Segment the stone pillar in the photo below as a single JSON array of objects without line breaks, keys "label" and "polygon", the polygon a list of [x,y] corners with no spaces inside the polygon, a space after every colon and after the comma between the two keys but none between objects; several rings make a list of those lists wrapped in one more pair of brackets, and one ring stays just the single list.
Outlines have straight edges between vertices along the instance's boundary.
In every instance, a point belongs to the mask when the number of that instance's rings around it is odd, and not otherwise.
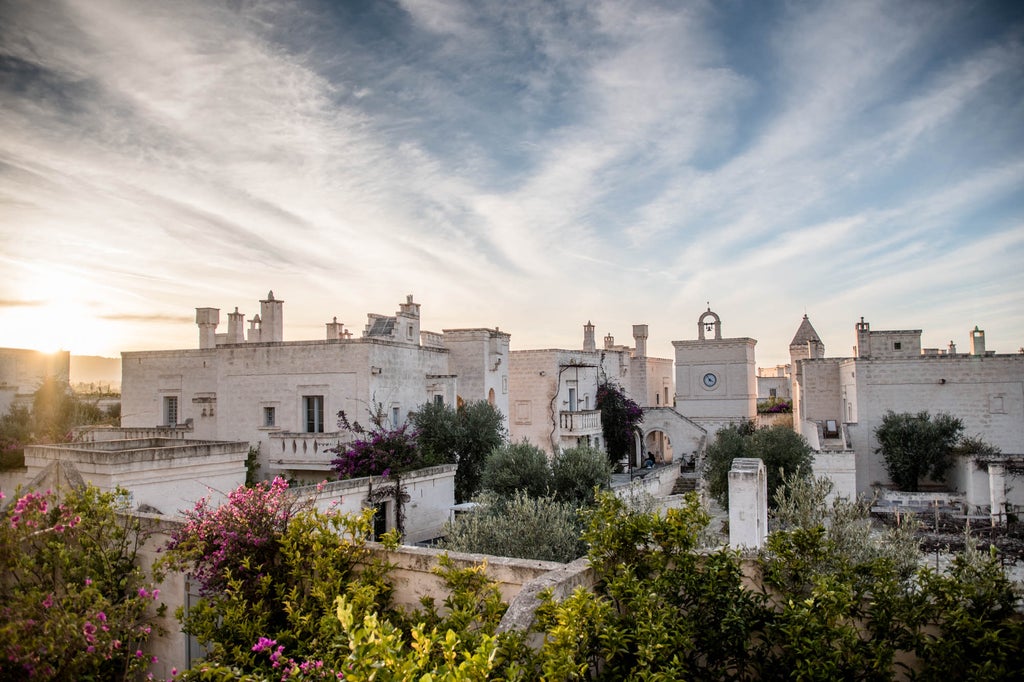
[{"label": "stone pillar", "polygon": [[990,494],[990,513],[993,526],[1006,524],[1006,479],[1005,466],[1000,463],[989,463],[988,467]]},{"label": "stone pillar", "polygon": [[758,458],[735,458],[729,473],[729,521],[730,547],[737,549],[756,549],[762,547],[768,535],[767,512],[767,479],[764,461]]}]

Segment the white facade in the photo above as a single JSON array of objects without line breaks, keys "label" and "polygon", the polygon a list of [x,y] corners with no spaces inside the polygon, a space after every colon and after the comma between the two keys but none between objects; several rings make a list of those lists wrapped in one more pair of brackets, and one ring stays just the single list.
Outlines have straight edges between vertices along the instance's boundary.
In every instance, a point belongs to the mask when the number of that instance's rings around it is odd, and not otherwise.
[{"label": "white facade", "polygon": [[957,353],[954,344],[943,350],[922,348],[920,330],[874,331],[862,319],[856,326],[855,357],[826,359],[823,352],[793,358],[795,428],[808,435],[840,443],[856,454],[856,490],[867,493],[873,486],[890,482],[874,435],[887,411],[899,413],[947,413],[963,420],[966,435],[978,436],[1000,449],[1005,457],[1024,456],[1024,354],[998,354],[984,349],[984,332],[976,328],[970,332],[973,353]]},{"label": "white facade", "polygon": [[678,411],[707,430],[712,435],[720,429],[732,423],[756,419],[757,390],[754,348],[757,340],[750,338],[722,338],[720,317],[709,309],[698,318],[698,339],[692,340],[672,341],[675,348],[676,396],[675,406]]},{"label": "white facade", "polygon": [[[262,303],[262,314],[250,324],[249,340],[240,340],[245,317],[237,312],[229,314],[229,333],[217,335],[218,309],[197,308],[201,348],[188,350],[126,352],[122,354],[122,427],[187,425],[193,438],[213,440],[243,440],[260,447],[260,477],[269,478],[276,474],[321,480],[330,468],[331,453],[325,452],[345,435],[337,430],[338,413],[343,410],[350,420],[366,424],[369,411],[378,405],[395,425],[405,422],[410,411],[431,400],[450,404],[490,399],[503,414],[508,414],[508,394],[499,389],[508,385],[507,363],[497,361],[508,356],[509,335],[493,330],[448,330],[443,334],[420,331],[420,306],[409,296],[394,316],[370,314],[362,336],[355,337],[335,320],[327,325],[327,339],[282,342],[283,303],[271,294]],[[454,353],[445,343],[451,337]]]}]

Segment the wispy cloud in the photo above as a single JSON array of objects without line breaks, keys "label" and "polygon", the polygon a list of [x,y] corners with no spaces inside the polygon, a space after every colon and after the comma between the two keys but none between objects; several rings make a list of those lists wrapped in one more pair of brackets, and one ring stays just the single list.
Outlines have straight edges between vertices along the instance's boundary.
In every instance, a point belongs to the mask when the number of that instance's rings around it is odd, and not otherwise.
[{"label": "wispy cloud", "polygon": [[[247,304],[271,287],[289,302],[289,323],[311,328],[335,314],[356,321],[368,310],[388,310],[408,291],[424,302],[426,327],[497,324],[513,332],[518,348],[557,339],[576,344],[579,324],[592,317],[618,327],[645,320],[666,340],[685,333],[708,299],[725,311],[732,333],[764,337],[758,353],[781,354],[804,307],[832,309],[843,326],[864,306],[904,311],[884,296],[896,288],[927,304],[933,325],[958,306],[932,296],[933,290],[985,291],[996,317],[1024,300],[992,290],[988,273],[1001,272],[1010,291],[1024,291],[1024,276],[1008,263],[1022,247],[1011,237],[1021,224],[1024,134],[1020,128],[1024,11],[958,3],[821,2],[812,6],[562,0],[501,3],[443,0],[356,5],[283,0],[246,3],[68,0],[0,5],[0,227],[5,269],[24,280],[55,270],[103,320],[181,322],[193,306]],[[11,276],[0,295],[10,301],[37,298]],[[1024,320],[1014,315],[1006,334],[1024,335]],[[195,331],[186,325],[175,341],[192,344]]]}]

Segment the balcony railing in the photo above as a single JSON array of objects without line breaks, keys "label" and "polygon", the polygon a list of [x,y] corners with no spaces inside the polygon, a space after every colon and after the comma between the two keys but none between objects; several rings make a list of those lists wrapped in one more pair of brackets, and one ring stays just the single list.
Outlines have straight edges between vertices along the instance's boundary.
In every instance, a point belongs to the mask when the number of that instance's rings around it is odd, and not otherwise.
[{"label": "balcony railing", "polygon": [[560,412],[560,428],[563,435],[597,435],[601,433],[601,419],[599,410],[588,410],[586,411],[564,411]]}]

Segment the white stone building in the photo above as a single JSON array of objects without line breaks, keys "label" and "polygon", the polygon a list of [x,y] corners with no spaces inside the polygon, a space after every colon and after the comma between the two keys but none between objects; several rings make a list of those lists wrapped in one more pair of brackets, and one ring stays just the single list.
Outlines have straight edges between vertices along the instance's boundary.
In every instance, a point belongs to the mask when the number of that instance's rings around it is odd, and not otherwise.
[{"label": "white stone building", "polygon": [[675,453],[688,459],[704,448],[705,430],[686,419],[672,408],[672,359],[647,356],[648,325],[633,325],[634,347],[617,344],[611,334],[605,335],[602,349],[597,348],[593,324],[589,322],[584,327],[583,347],[579,350],[561,349],[517,350],[511,352],[509,429],[512,440],[525,439],[551,453],[558,449],[583,444],[604,447],[600,414],[595,402],[598,385],[606,380],[617,385],[645,411],[642,446],[634,454],[633,466],[638,466],[643,453],[651,452],[658,462],[671,462]]},{"label": "white stone building", "polygon": [[[876,331],[862,318],[855,326],[856,341],[853,357],[826,358],[823,343],[805,316],[791,346],[794,426],[817,449],[836,454],[850,452],[855,460],[855,491],[868,492],[873,486],[890,482],[874,435],[887,411],[945,413],[963,419],[966,435],[979,436],[1002,451],[1004,460],[1017,461],[1024,458],[1024,354],[998,354],[985,348],[985,332],[975,327],[970,333],[970,353],[960,353],[951,341],[947,348],[922,348],[921,330]],[[988,487],[971,481],[969,487],[977,491],[968,502],[976,506],[987,506]],[[1011,493],[1010,504],[1024,504],[1024,492]],[[955,473],[952,482],[955,487],[957,477],[966,481],[973,477]],[[1022,486],[1007,484],[1016,489]]]},{"label": "white stone building", "polygon": [[326,324],[326,339],[302,341],[283,341],[283,302],[270,293],[261,303],[261,312],[250,321],[247,336],[244,317],[237,309],[228,315],[227,333],[215,332],[221,318],[217,308],[196,308],[196,320],[199,327],[199,349],[122,352],[122,427],[186,426],[192,439],[246,441],[260,448],[260,477],[269,478],[276,474],[305,479],[322,479],[329,471],[332,454],[324,452],[346,435],[337,431],[337,414],[344,410],[350,420],[366,423],[370,408],[379,405],[394,424],[404,423],[410,411],[431,400],[452,404],[486,399],[507,416],[509,335],[496,329],[455,329],[437,333],[420,330],[420,306],[410,295],[393,316],[371,314],[361,336],[357,338],[336,319]]}]

